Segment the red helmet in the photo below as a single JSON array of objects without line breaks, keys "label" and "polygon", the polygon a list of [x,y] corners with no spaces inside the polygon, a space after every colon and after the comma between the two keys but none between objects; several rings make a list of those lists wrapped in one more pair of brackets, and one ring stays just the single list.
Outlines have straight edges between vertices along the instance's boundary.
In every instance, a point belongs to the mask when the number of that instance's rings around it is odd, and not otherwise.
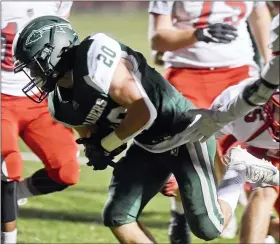
[{"label": "red helmet", "polygon": [[264,112],[265,112],[267,116],[266,121],[269,125],[269,126],[268,130],[272,137],[278,142],[280,142],[280,125],[279,118],[275,118],[275,113],[279,113],[280,111],[280,92],[278,89],[278,91],[274,93],[269,102],[267,102],[264,106]]}]

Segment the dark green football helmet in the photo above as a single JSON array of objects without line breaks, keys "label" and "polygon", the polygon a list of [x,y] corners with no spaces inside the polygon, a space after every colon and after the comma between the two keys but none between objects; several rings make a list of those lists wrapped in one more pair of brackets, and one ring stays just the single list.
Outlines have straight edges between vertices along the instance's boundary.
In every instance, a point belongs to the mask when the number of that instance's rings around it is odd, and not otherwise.
[{"label": "dark green football helmet", "polygon": [[40,103],[47,96],[49,92],[53,91],[57,82],[65,73],[71,69],[75,55],[76,46],[80,43],[77,35],[68,21],[62,18],[54,16],[44,16],[31,20],[16,36],[13,43],[13,55],[15,67],[14,70],[15,73],[23,71],[31,81],[22,89],[29,98],[38,103]]}]

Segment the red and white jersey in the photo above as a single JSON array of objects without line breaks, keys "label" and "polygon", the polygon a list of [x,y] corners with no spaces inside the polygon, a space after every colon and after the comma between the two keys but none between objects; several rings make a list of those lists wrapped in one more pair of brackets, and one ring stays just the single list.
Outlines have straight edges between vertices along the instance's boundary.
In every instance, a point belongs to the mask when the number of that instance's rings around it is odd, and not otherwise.
[{"label": "red and white jersey", "polygon": [[[263,111],[263,107],[259,107],[251,112],[245,116],[237,120],[232,122],[224,127],[220,132],[223,134],[232,134],[238,141],[245,142],[249,145],[254,147],[268,149],[275,149],[279,150],[280,144],[274,140],[267,129],[261,131],[263,132],[259,133],[258,132],[265,123],[266,115]],[[228,88],[217,97],[211,106],[216,108],[226,104],[234,98],[241,92],[242,92],[244,88],[252,79],[249,79],[236,85]]]},{"label": "red and white jersey", "polygon": [[21,1],[13,2],[5,1],[2,3],[1,14],[1,93],[16,96],[26,96],[22,91],[22,89],[29,81],[26,75],[22,72],[14,74],[13,70],[12,45],[16,32],[20,30],[26,24],[33,19],[45,15],[55,15],[61,17],[67,17],[69,16],[72,3],[71,1],[48,1],[50,2],[40,1],[36,2],[36,1],[29,2]]},{"label": "red and white jersey", "polygon": [[[265,6],[265,2],[254,1],[150,1],[149,13],[152,13],[172,16],[174,27],[179,29],[200,28],[205,27],[209,24],[220,23],[227,23],[235,26],[238,31],[238,36],[235,40],[228,44],[207,43],[203,42],[196,42],[195,44],[173,51],[169,51],[164,54],[163,59],[167,67],[171,66],[176,67],[235,67],[245,65],[256,65],[253,60],[254,52],[252,44],[248,30],[246,21],[253,9]],[[153,29],[151,25],[149,29]]]}]

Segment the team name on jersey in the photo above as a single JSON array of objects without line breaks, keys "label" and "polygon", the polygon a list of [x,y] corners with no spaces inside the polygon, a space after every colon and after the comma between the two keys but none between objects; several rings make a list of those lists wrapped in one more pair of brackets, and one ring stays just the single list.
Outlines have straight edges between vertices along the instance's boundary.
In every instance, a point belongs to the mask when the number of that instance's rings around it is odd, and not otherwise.
[{"label": "team name on jersey", "polygon": [[107,105],[107,101],[104,100],[100,98],[98,98],[93,106],[85,119],[84,123],[82,124],[87,125],[96,124],[96,123],[101,116],[105,109]]}]

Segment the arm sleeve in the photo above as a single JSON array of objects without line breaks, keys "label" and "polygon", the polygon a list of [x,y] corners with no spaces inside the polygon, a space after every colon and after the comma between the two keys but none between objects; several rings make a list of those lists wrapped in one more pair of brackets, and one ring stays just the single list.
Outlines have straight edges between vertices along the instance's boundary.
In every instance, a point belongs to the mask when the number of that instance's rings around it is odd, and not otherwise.
[{"label": "arm sleeve", "polygon": [[148,12],[151,13],[159,14],[164,15],[170,15],[172,14],[173,4],[174,6],[174,1],[150,1],[149,6]]},{"label": "arm sleeve", "polygon": [[[214,101],[211,106],[211,109],[216,110],[218,110],[223,107],[223,105],[227,104],[232,100],[236,98],[240,92],[242,92],[244,88],[250,80],[245,80],[245,81],[238,84],[230,87],[223,91]],[[220,133],[216,133],[216,138],[218,138],[222,136],[223,135],[233,134],[234,136],[234,127],[233,123],[228,123],[218,132]]]},{"label": "arm sleeve", "polygon": [[119,43],[113,39],[102,33],[98,33],[92,36],[88,39],[92,39],[93,41],[87,52],[87,65],[88,75],[84,76],[84,79],[88,85],[99,91],[103,93],[108,94],[112,78],[112,77],[121,58],[121,49]]}]

